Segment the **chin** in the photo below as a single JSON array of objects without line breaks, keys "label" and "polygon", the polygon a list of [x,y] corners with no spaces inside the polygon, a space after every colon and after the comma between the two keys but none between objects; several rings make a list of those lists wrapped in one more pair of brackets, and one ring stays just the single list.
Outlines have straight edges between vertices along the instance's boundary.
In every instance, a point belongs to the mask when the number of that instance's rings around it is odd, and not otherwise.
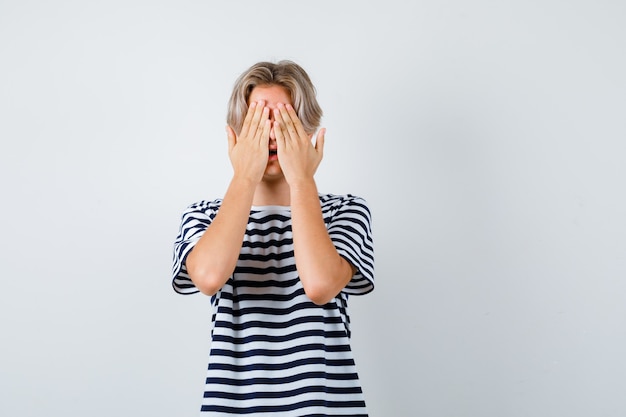
[{"label": "chin", "polygon": [[281,179],[285,178],[284,177],[284,175],[282,171],[279,166],[275,165],[276,166],[269,165],[268,166],[265,171],[264,175],[264,179],[270,180],[273,181]]}]

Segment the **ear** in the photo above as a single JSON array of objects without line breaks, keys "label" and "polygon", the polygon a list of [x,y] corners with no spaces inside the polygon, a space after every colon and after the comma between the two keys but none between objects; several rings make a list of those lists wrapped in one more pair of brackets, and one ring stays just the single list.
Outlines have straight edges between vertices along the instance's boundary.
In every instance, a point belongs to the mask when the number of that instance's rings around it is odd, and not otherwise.
[{"label": "ear", "polygon": [[226,127],[227,138],[228,140],[228,145],[229,153],[233,149],[236,143],[236,135],[233,129],[228,125]]},{"label": "ear", "polygon": [[318,133],[316,138],[315,147],[321,155],[323,151],[325,140],[326,129],[322,128]]}]

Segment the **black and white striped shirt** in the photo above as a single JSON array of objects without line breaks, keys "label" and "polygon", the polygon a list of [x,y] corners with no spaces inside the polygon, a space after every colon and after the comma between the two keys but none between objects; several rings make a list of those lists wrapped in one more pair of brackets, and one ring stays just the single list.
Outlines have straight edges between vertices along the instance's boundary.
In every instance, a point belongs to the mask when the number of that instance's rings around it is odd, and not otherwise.
[{"label": "black and white striped shirt", "polygon": [[[328,232],[340,255],[356,267],[357,272],[339,295],[326,305],[319,306],[308,300],[298,276],[294,258],[290,208],[282,206],[252,207],[239,258],[233,274],[211,301],[214,307],[212,336],[208,370],[201,410],[211,415],[288,416],[292,417],[315,416],[367,416],[365,404],[350,346],[350,320],[347,307],[348,295],[366,294],[374,289],[374,263],[370,212],[363,198],[349,195],[320,194],[320,203]],[[214,218],[221,205],[221,200],[199,202],[188,207],[183,215],[179,234],[174,244],[173,288],[182,295],[198,292],[187,274],[185,263],[186,257]]]}]

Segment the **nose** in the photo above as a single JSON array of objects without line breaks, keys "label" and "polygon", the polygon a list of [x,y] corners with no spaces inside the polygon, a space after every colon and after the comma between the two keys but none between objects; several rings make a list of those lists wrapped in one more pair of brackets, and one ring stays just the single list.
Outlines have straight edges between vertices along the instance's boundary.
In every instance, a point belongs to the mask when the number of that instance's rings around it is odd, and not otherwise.
[{"label": "nose", "polygon": [[269,119],[272,124],[272,126],[270,130],[270,140],[276,140],[273,124],[275,120],[274,111],[276,109],[271,108],[270,111]]},{"label": "nose", "polygon": [[269,115],[269,120],[272,122],[276,121],[275,120],[275,110],[274,108],[270,108]]}]

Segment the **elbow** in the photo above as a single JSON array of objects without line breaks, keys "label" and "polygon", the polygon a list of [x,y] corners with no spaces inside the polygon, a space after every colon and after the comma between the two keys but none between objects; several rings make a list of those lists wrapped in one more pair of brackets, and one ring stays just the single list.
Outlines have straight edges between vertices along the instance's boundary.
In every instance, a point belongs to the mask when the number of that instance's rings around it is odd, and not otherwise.
[{"label": "elbow", "polygon": [[307,297],[315,304],[319,306],[323,306],[335,298],[337,294],[335,294],[324,287],[319,285],[315,286],[309,285],[304,287],[304,291]]},{"label": "elbow", "polygon": [[210,283],[206,283],[202,282],[204,283],[196,284],[196,286],[201,293],[207,296],[212,296],[216,294],[219,290],[221,287],[214,285]]},{"label": "elbow", "polygon": [[315,304],[321,306],[333,301],[348,283],[355,272],[355,268],[342,258],[340,258],[340,264],[334,269],[314,272],[306,270],[299,271],[300,279],[307,297]]},{"label": "elbow", "polygon": [[212,296],[216,294],[222,287],[229,277],[224,278],[222,274],[212,273],[208,271],[188,271],[191,279],[194,284],[199,291],[203,294],[208,296]]}]

